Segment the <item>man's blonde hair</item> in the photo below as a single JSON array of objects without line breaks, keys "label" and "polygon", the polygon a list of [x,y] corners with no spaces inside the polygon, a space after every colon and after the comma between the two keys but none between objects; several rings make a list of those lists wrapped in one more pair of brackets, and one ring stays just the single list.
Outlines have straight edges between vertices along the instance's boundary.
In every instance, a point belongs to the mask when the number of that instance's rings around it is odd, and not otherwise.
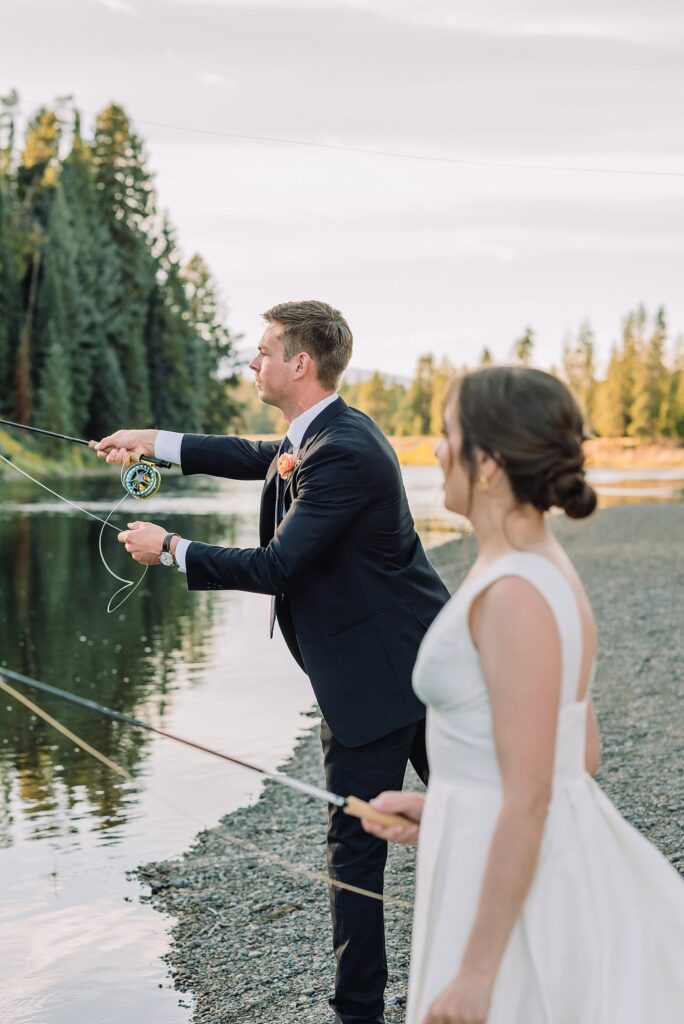
[{"label": "man's blonde hair", "polygon": [[340,312],[324,302],[313,300],[287,302],[274,306],[262,315],[267,322],[281,324],[285,328],[283,336],[284,356],[287,361],[300,352],[308,352],[316,366],[318,379],[323,387],[334,390],[338,387],[340,379],[351,358],[353,343],[352,333],[345,319]]}]

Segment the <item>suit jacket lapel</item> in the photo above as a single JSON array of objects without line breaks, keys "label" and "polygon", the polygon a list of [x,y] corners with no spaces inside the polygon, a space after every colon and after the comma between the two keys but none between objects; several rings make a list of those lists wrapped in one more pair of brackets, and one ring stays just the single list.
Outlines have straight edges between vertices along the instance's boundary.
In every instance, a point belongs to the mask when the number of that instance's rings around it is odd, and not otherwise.
[{"label": "suit jacket lapel", "polygon": [[[274,531],[277,464],[277,457],[269,467],[262,492],[260,526],[260,537],[262,546],[266,546],[273,536]],[[309,449],[322,430],[337,416],[345,411],[348,407],[345,401],[338,397],[335,402],[330,403],[311,423],[304,434],[297,456],[299,462],[303,461]],[[285,483],[283,495],[287,494],[293,483],[297,473],[296,468]]]},{"label": "suit jacket lapel", "polygon": [[[297,457],[299,464],[303,461],[309,449],[318,435],[329,422],[348,408],[347,404],[342,398],[338,397],[335,402],[330,403],[311,423],[305,433],[300,446]],[[286,482],[284,494],[289,490],[297,473],[296,468]]]},{"label": "suit jacket lapel", "polygon": [[277,455],[268,468],[261,497],[260,509],[259,533],[261,546],[267,546],[274,534],[275,524],[275,505],[277,470]]}]

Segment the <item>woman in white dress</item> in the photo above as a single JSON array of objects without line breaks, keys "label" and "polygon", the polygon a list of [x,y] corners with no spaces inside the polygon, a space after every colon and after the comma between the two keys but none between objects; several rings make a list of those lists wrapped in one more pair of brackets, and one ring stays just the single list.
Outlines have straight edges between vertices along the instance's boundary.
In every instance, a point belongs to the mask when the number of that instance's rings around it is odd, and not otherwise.
[{"label": "woman in white dress", "polygon": [[551,375],[521,367],[491,367],[468,374],[453,386],[445,409],[445,435],[437,451],[444,473],[445,505],[472,520],[480,553],[462,585],[427,633],[414,672],[414,689],[428,706],[427,739],[431,773],[427,794],[383,793],[374,802],[379,809],[401,813],[417,824],[389,829],[366,822],[366,829],[388,840],[419,843],[407,1024],[680,1024],[684,1021],[684,883],[666,859],[621,816],[591,777],[599,762],[599,736],[589,691],[596,654],[596,631],[589,602],[572,563],[547,526],[544,513],[555,505],[576,519],[592,513],[597,497],[584,480],[582,414],[567,388]]}]

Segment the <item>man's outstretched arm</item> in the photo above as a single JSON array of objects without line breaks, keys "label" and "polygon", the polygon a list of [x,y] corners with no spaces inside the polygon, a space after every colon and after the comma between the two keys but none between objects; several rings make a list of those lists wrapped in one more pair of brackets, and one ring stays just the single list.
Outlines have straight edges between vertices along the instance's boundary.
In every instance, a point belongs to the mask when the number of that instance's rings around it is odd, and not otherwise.
[{"label": "man's outstretched arm", "polygon": [[[363,465],[355,452],[329,445],[308,456],[298,472],[298,494],[269,546],[256,548],[226,548],[194,542],[183,542],[189,590],[235,589],[268,594],[286,593],[290,583],[304,567],[332,546],[362,512],[372,498]],[[162,539],[161,528],[148,524],[134,524],[134,528],[120,535],[128,551],[139,561],[157,561]]]},{"label": "man's outstretched arm", "polygon": [[151,429],[147,430],[120,430],[100,440],[96,446],[98,456],[111,463],[123,463],[132,452],[141,452],[180,464],[184,474],[206,474],[232,479],[264,479],[269,466],[277,454],[280,443],[253,441],[234,436],[186,434]]}]

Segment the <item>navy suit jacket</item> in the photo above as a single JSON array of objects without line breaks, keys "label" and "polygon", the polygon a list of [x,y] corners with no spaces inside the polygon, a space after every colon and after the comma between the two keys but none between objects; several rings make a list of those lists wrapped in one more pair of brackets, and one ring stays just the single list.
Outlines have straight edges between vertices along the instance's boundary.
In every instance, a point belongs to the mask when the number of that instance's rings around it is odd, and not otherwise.
[{"label": "navy suit jacket", "polygon": [[417,652],[425,632],[450,595],[427,558],[414,527],[397,458],[389,442],[373,420],[338,398],[316,417],[303,438],[296,468],[285,486],[285,516],[274,536],[278,442],[253,442],[238,437],[183,435],[181,455],[183,474],[202,473],[236,479],[265,479],[261,500],[259,548],[226,548],[193,542],[187,550],[187,578],[189,590],[242,590],[285,597],[276,604],[279,624],[290,651],[309,676],[319,704],[334,736],[345,746],[359,746],[423,718],[426,710],[413,692],[411,678]]}]

